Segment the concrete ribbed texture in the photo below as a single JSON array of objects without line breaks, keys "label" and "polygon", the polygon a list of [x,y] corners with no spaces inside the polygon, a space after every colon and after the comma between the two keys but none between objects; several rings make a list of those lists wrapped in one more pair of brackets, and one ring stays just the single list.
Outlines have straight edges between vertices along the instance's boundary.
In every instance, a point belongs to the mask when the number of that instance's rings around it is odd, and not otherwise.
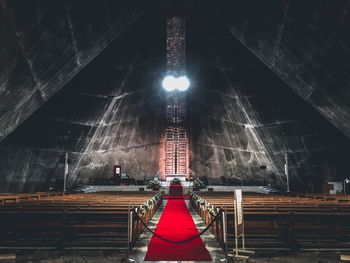
[{"label": "concrete ribbed texture", "polygon": [[[96,6],[93,1],[58,1],[48,4],[38,1],[10,1],[0,0],[0,43],[1,53],[0,66],[0,191],[32,191],[45,190],[63,174],[62,156],[68,150],[70,163],[69,184],[84,183],[91,177],[111,177],[114,163],[122,165],[122,169],[136,179],[149,179],[161,172],[161,149],[165,123],[165,95],[160,86],[165,69],[165,20],[170,2],[129,1],[123,4],[105,0]],[[273,8],[258,1],[233,2],[229,1],[214,2],[208,5],[187,1],[185,5],[177,0],[176,5],[184,8],[187,19],[187,71],[192,83],[187,99],[188,110],[187,127],[190,138],[190,174],[196,177],[207,175],[210,182],[216,184],[224,183],[253,185],[270,184],[284,188],[286,179],[283,174],[284,152],[288,153],[290,161],[291,186],[293,190],[320,191],[324,181],[343,180],[347,175],[347,157],[350,153],[348,106],[349,96],[348,82],[349,74],[347,65],[350,55],[347,48],[349,41],[344,29],[348,23],[348,6],[342,0],[331,8],[326,3],[301,5],[284,0]],[[267,170],[261,170],[259,166],[266,166]]]}]

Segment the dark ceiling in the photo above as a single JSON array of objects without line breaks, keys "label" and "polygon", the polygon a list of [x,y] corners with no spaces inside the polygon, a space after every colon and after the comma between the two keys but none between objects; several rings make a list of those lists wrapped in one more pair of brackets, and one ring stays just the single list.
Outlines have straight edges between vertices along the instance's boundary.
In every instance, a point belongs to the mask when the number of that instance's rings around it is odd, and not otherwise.
[{"label": "dark ceiling", "polygon": [[[302,4],[296,1],[137,1],[88,1],[0,0],[0,155],[0,191],[28,191],[45,190],[63,174],[62,154],[70,152],[70,184],[86,181],[89,177],[110,177],[114,164],[121,164],[124,171],[139,179],[150,178],[160,173],[162,139],[164,135],[164,93],[159,86],[165,71],[165,20],[168,15],[184,15],[187,23],[187,70],[192,83],[187,99],[188,109],[187,122],[191,143],[190,169],[193,176],[208,176],[212,183],[259,184],[273,184],[284,188],[285,180],[283,173],[284,155],[287,151],[290,160],[292,188],[301,191],[320,191],[324,182],[331,180],[341,180],[347,176],[347,162],[350,155],[350,93],[349,86],[350,70],[349,35],[349,1],[310,1]],[[267,166],[266,171],[259,168],[263,165]]]}]

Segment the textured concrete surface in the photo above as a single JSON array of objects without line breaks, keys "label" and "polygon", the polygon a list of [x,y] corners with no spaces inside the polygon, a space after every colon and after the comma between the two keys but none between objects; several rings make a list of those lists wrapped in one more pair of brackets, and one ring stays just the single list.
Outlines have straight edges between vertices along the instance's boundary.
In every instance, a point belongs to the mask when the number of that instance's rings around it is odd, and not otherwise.
[{"label": "textured concrete surface", "polygon": [[349,2],[344,0],[334,2],[313,0],[306,3],[291,1],[275,1],[268,3],[254,0],[233,2],[228,0],[221,2],[218,14],[222,24],[234,37],[238,39],[259,58],[305,100],[324,116],[350,139],[350,91],[348,87],[350,76],[349,60],[350,56],[350,39],[348,33],[348,29],[350,25]]},{"label": "textured concrete surface", "polygon": [[1,21],[0,36],[0,69],[0,141],[12,131],[24,120],[28,117],[78,73],[116,39],[145,11],[140,1],[130,1],[126,3],[113,3],[109,1],[103,1],[96,5],[94,1],[56,1],[50,4],[40,1],[14,1],[0,0],[0,17]]},{"label": "textured concrete surface", "polygon": [[[348,157],[350,153],[350,141],[348,137],[348,62],[350,55],[347,49],[348,39],[343,29],[348,23],[348,5],[341,1],[330,8],[329,4],[312,2],[304,6],[282,1],[272,8],[271,4],[262,4],[258,1],[222,1],[209,4],[186,0],[186,6],[177,1],[153,2],[149,5],[135,0],[121,6],[105,0],[97,7],[90,1],[57,1],[53,6],[34,0],[29,2],[0,0],[1,19],[0,38],[1,57],[0,80],[0,136],[5,137],[0,143],[0,192],[45,191],[57,179],[62,178],[63,168],[62,156],[68,151],[70,164],[69,184],[84,183],[91,177],[111,177],[114,164],[122,164],[122,170],[137,179],[149,179],[160,173],[162,168],[162,141],[164,134],[165,95],[160,86],[165,68],[165,18],[172,4],[178,5],[187,19],[187,70],[192,83],[188,96],[188,114],[187,125],[190,141],[190,167],[192,176],[199,177],[206,175],[211,184],[260,185],[271,184],[285,189],[286,178],[283,173],[285,151],[289,154],[291,189],[295,191],[321,191],[322,184],[328,181],[342,181],[348,174]],[[100,42],[114,25],[121,30],[126,29],[123,34],[115,34],[105,42]],[[149,10],[135,21],[131,20],[145,8]],[[72,62],[72,68],[65,68],[65,59]]]},{"label": "textured concrete surface", "polygon": [[[159,166],[160,141],[162,130],[162,120],[159,116],[162,112],[162,97],[157,86],[160,70],[157,56],[161,55],[155,46],[162,40],[153,37],[142,29],[146,22],[152,28],[154,20],[140,20],[137,25],[125,34],[122,40],[114,42],[111,47],[97,58],[41,108],[1,143],[0,148],[2,158],[0,164],[2,186],[1,191],[34,191],[38,189],[47,189],[57,179],[62,178],[63,163],[62,159],[65,151],[69,151],[69,161],[70,165],[69,184],[86,180],[91,177],[111,177],[113,173],[113,167],[116,163],[122,166],[122,172],[140,179],[158,174]],[[144,38],[148,39],[146,47],[141,42]]]},{"label": "textured concrete surface", "polygon": [[[191,55],[192,75],[197,82],[191,91],[189,125],[192,142],[191,167],[195,176],[207,175],[211,181],[216,183],[223,181],[238,184],[264,184],[285,185],[285,178],[283,174],[284,164],[284,153],[287,152],[289,157],[291,189],[296,190],[321,191],[323,183],[332,178],[336,180],[342,180],[347,175],[346,158],[350,153],[350,144],[347,138],[311,106],[306,102],[270,70],[244,46],[234,39],[226,30],[207,21],[206,28],[195,32],[190,38],[194,43],[187,52]],[[266,165],[267,170],[261,170],[259,165]]]}]

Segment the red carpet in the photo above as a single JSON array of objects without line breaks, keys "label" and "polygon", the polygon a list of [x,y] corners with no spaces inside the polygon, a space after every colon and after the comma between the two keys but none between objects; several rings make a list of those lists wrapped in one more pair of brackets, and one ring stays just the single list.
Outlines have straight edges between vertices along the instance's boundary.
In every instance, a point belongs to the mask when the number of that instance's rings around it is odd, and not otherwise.
[{"label": "red carpet", "polygon": [[[164,241],[153,235],[150,242],[147,253],[144,260],[147,261],[211,261],[211,257],[201,238],[199,237],[187,243],[179,244],[175,244]],[[176,241],[181,241],[197,235],[198,232],[184,200],[175,200],[171,199],[168,202],[163,212],[159,222],[156,228],[155,233],[165,238]]]},{"label": "red carpet", "polygon": [[174,195],[176,196],[172,195],[164,195],[163,198],[166,199],[189,199],[189,195]]}]

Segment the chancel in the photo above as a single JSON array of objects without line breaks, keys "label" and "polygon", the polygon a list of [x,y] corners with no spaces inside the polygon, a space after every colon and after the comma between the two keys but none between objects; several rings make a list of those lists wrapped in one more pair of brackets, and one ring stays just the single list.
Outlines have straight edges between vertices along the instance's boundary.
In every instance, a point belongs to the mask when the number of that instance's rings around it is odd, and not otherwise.
[{"label": "chancel", "polygon": [[350,182],[349,167],[350,145],[350,35],[350,6],[347,0],[332,1],[312,0],[308,1],[208,0],[134,0],[124,1],[102,0],[0,0],[0,262],[287,262],[350,262]]}]

